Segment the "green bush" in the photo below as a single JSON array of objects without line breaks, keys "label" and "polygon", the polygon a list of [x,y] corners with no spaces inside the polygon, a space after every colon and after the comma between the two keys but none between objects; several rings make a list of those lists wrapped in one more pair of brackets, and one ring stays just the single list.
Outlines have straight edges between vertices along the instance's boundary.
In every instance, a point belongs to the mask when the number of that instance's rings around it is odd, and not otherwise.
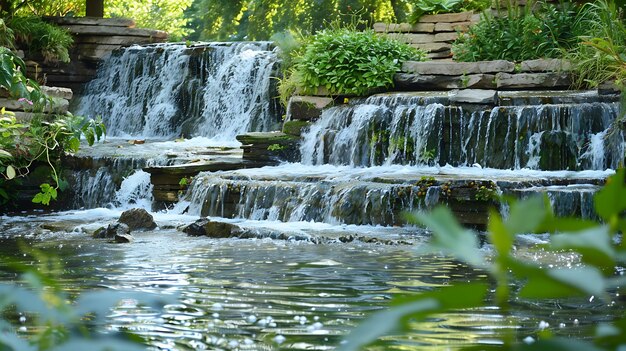
[{"label": "green bush", "polygon": [[309,43],[305,45],[301,51],[301,56],[295,58],[295,63],[289,79],[302,93],[314,93],[318,87],[325,87],[331,95],[365,95],[377,88],[387,88],[393,86],[393,76],[400,69],[402,62],[409,60],[421,61],[425,59],[424,52],[394,40],[379,36],[371,31],[360,32],[347,29],[333,29],[320,32],[310,39]]},{"label": "green bush", "polygon": [[468,11],[482,11],[490,7],[492,2],[491,0],[419,0],[413,4],[413,10],[408,20],[413,24],[418,22],[423,15],[445,13],[454,13]]},{"label": "green bush", "polygon": [[12,29],[15,36],[17,47],[25,49],[31,54],[40,54],[43,58],[45,62],[70,62],[69,49],[73,43],[73,38],[67,31],[62,29],[57,26],[47,23],[36,17],[13,17],[8,22],[8,26]]},{"label": "green bush", "polygon": [[576,46],[579,41],[579,37],[585,33],[585,27],[582,20],[584,16],[579,7],[571,4],[563,3],[559,7],[549,4],[536,4],[536,6],[529,6],[524,9],[516,8],[510,8],[507,14],[493,15],[484,13],[480,22],[470,28],[467,33],[462,33],[453,45],[452,50],[455,60],[467,62],[502,59],[512,61],[520,61],[541,58],[558,58],[563,57],[566,51]]}]

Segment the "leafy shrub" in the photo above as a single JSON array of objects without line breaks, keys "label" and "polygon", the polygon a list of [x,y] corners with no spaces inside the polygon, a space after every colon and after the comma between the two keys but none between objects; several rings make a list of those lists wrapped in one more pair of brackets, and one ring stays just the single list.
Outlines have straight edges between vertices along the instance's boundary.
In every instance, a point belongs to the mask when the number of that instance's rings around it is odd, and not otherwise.
[{"label": "leafy shrub", "polygon": [[584,34],[585,29],[582,19],[583,15],[579,8],[574,5],[564,3],[559,8],[550,4],[541,4],[533,10],[530,6],[524,9],[516,8],[510,8],[506,15],[493,15],[485,12],[480,22],[470,28],[467,33],[462,33],[453,45],[452,51],[456,61],[463,61],[467,62],[502,59],[512,61],[520,61],[541,58],[558,58],[563,56],[565,51],[577,45],[579,36]]},{"label": "leafy shrub", "polygon": [[490,7],[492,2],[491,0],[419,0],[413,4],[413,10],[408,20],[412,23],[417,23],[423,15],[445,13],[454,13],[468,11],[482,11]]},{"label": "leafy shrub", "polygon": [[38,54],[42,55],[45,62],[70,62],[69,49],[73,43],[73,37],[66,31],[57,26],[47,23],[36,17],[14,17],[9,20],[8,25],[13,31],[17,46],[26,50],[31,54]]},{"label": "leafy shrub", "polygon": [[[508,218],[503,218],[495,211],[491,211],[487,235],[494,252],[488,259],[478,243],[479,233],[462,228],[447,208],[441,207],[428,214],[410,215],[411,219],[429,227],[433,232],[429,247],[421,252],[444,253],[490,275],[490,282],[465,283],[420,294],[395,298],[391,308],[371,316],[349,335],[338,351],[357,351],[381,337],[397,330],[407,330],[411,323],[429,318],[436,318],[435,314],[465,308],[497,306],[506,320],[510,304],[528,300],[542,304],[558,304],[558,299],[578,298],[581,303],[597,299],[611,306],[615,296],[623,296],[625,278],[617,273],[626,263],[626,245],[623,239],[626,205],[626,172],[622,169],[609,179],[606,186],[594,197],[595,209],[603,223],[571,218],[556,218],[550,208],[548,199],[534,198],[511,204]],[[521,339],[512,327],[495,348],[482,346],[463,348],[469,350],[518,350],[523,351],[558,350],[623,350],[626,346],[626,314],[622,308],[616,306],[618,315],[603,317],[603,322],[598,325],[592,340],[575,340],[553,336],[549,329],[537,332],[537,341],[527,345],[519,345],[514,341]],[[572,267],[561,268],[541,265],[533,260],[514,256],[516,235],[523,233],[551,233],[550,243],[542,246],[543,254],[557,254],[570,253],[580,258],[580,262]]]},{"label": "leafy shrub", "polygon": [[319,87],[325,87],[330,94],[343,94],[364,95],[376,88],[386,88],[392,86],[394,74],[399,70],[403,61],[412,60],[420,61],[425,59],[424,52],[394,40],[379,36],[371,31],[359,32],[348,29],[333,29],[320,32],[310,39],[310,42],[303,47],[301,56],[296,58],[294,69],[289,77],[303,93],[312,93]]}]

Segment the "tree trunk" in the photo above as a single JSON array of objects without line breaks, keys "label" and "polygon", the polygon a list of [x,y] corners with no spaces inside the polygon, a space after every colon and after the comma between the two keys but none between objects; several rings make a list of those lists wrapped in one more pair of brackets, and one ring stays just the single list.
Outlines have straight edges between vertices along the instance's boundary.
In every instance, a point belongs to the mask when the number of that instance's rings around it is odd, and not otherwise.
[{"label": "tree trunk", "polygon": [[86,2],[86,16],[91,17],[98,17],[102,18],[104,15],[104,0],[85,0]]}]

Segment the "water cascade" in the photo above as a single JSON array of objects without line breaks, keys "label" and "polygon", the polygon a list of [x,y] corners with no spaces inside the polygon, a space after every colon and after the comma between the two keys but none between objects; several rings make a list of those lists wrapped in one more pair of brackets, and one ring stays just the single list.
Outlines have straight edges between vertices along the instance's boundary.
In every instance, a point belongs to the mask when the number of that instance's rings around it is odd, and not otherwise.
[{"label": "water cascade", "polygon": [[623,158],[625,141],[620,133],[607,134],[612,123],[618,115],[618,102],[594,100],[592,96],[581,95],[582,102],[562,101],[554,97],[536,105],[516,105],[525,99],[513,99],[500,106],[458,106],[448,104],[444,93],[439,98],[413,94],[377,95],[325,110],[320,118],[304,136],[301,150],[304,164],[323,164],[348,165],[357,167],[394,164],[470,166],[476,164],[489,168],[508,169],[572,170],[616,168]]},{"label": "water cascade", "polygon": [[134,46],[117,51],[100,68],[97,78],[88,84],[85,93],[79,101],[77,113],[90,116],[101,116],[108,128],[109,136],[152,138],[162,138],[202,136],[222,141],[233,141],[236,135],[250,131],[265,131],[274,129],[281,118],[272,94],[273,84],[271,76],[276,70],[277,56],[272,50],[271,44],[266,42],[246,42],[242,43],[211,43],[188,46],[181,44],[164,44],[148,46]]}]

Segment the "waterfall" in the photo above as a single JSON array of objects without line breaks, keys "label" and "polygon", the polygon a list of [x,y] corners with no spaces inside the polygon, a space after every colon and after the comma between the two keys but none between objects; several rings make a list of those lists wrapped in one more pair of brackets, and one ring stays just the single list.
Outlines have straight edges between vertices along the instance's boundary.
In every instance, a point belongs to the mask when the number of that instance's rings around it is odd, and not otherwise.
[{"label": "waterfall", "polygon": [[316,165],[328,163],[336,165],[369,166],[398,164],[409,165],[438,165],[468,166],[479,163],[482,167],[505,169],[572,170],[617,168],[624,155],[624,141],[621,133],[614,133],[607,137],[607,132],[619,114],[617,102],[579,102],[521,106],[515,105],[490,107],[465,105],[459,106],[451,105],[444,99],[393,95],[378,95],[324,110],[320,119],[314,123],[304,135],[301,147],[302,163]]},{"label": "waterfall", "polygon": [[101,115],[111,136],[154,138],[162,138],[202,136],[231,142],[236,135],[250,131],[270,131],[279,120],[273,99],[271,76],[278,60],[269,43],[264,42],[256,43],[239,43],[210,43],[188,46],[181,44],[163,44],[147,46],[134,46],[117,51],[100,68],[97,76],[86,88],[85,93],[79,100],[77,114],[95,117]]}]

